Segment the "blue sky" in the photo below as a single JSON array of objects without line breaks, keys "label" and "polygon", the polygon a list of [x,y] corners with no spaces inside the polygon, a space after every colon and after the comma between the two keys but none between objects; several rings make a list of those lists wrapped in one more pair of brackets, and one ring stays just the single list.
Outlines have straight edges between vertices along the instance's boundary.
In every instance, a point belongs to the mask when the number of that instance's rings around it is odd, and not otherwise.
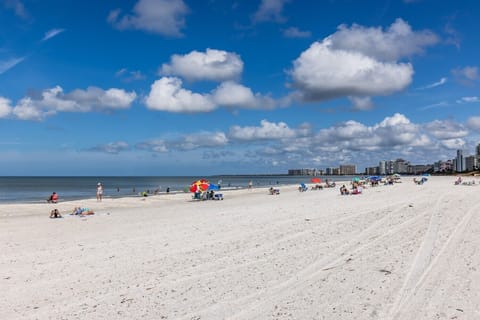
[{"label": "blue sky", "polygon": [[479,89],[480,3],[476,1],[393,0],[383,1],[328,0],[322,1],[293,0],[211,1],[169,0],[91,1],[0,0],[0,175],[193,175],[271,173],[286,173],[289,168],[322,168],[355,163],[359,169],[378,165],[378,161],[404,158],[416,165],[454,158],[456,148],[472,155],[480,139]]}]

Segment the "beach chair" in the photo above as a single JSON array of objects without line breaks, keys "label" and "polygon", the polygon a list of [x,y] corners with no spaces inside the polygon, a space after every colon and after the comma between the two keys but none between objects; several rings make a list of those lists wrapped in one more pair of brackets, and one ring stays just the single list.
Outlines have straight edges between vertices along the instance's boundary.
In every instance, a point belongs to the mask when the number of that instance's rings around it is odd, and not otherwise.
[{"label": "beach chair", "polygon": [[214,200],[223,200],[223,194],[219,193],[215,193],[217,194],[214,194]]},{"label": "beach chair", "polygon": [[299,187],[299,191],[302,192],[304,192],[308,190],[308,187],[303,183],[301,183]]},{"label": "beach chair", "polygon": [[197,200],[202,200],[201,192],[195,192],[193,196],[192,195],[192,199]]}]

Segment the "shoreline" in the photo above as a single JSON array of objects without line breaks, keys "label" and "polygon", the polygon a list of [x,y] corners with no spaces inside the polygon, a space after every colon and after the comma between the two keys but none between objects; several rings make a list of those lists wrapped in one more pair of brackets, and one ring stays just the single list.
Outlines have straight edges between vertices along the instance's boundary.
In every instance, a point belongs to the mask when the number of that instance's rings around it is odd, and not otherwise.
[{"label": "shoreline", "polygon": [[[186,176],[180,177],[136,177],[132,176],[124,177],[28,177],[0,177],[0,203],[37,202],[41,203],[53,192],[57,193],[62,201],[69,200],[78,200],[95,196],[97,183],[102,182],[104,189],[104,195],[112,197],[133,196],[137,195],[141,192],[147,191],[151,194],[156,191],[165,192],[167,188],[176,192],[181,192],[189,188],[192,182],[199,178]],[[223,188],[246,188],[251,179],[255,187],[260,186],[273,186],[289,184],[308,183],[312,177],[308,176],[271,175],[243,176],[227,176],[209,177],[211,183],[221,184]],[[321,180],[349,180],[355,176],[324,176]]]},{"label": "shoreline", "polygon": [[[137,206],[153,206],[160,203],[164,200],[173,200],[179,202],[204,202],[192,199],[194,193],[179,191],[176,191],[168,193],[164,192],[157,194],[150,194],[146,197],[139,195],[129,195],[114,197],[109,196],[104,197],[102,201],[97,201],[95,196],[88,198],[84,198],[68,200],[61,200],[56,203],[48,203],[46,200],[41,202],[0,202],[0,219],[4,217],[12,217],[18,214],[6,213],[9,210],[19,210],[19,212],[32,212],[27,215],[39,215],[40,211],[45,212],[57,208],[62,215],[67,214],[70,207],[73,209],[78,206],[83,207],[87,207],[101,212],[107,210],[111,210],[117,208],[133,208]],[[235,197],[247,192],[252,193],[261,193],[267,195],[270,187],[264,186],[254,186],[250,189],[245,187],[230,188],[226,187],[214,193],[223,193],[226,197],[231,196]],[[298,189],[298,184],[286,184],[284,185],[276,185],[276,188],[294,190]],[[204,200],[208,202],[217,200]]]}]

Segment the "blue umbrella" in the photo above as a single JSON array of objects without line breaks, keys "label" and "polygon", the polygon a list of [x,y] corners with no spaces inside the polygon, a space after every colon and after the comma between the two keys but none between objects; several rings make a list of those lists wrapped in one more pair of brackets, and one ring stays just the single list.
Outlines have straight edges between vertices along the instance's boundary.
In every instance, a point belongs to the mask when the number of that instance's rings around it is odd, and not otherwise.
[{"label": "blue umbrella", "polygon": [[220,190],[220,189],[219,185],[211,184],[210,184],[208,188],[208,190],[212,190],[216,191]]}]

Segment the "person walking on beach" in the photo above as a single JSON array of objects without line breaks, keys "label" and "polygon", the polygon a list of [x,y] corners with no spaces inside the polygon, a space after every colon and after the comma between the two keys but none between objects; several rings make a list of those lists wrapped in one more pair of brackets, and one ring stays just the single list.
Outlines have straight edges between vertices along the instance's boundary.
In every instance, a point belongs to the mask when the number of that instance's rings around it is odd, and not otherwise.
[{"label": "person walking on beach", "polygon": [[97,184],[97,194],[96,192],[97,201],[102,201],[103,195],[103,187],[101,183],[99,181]]}]

